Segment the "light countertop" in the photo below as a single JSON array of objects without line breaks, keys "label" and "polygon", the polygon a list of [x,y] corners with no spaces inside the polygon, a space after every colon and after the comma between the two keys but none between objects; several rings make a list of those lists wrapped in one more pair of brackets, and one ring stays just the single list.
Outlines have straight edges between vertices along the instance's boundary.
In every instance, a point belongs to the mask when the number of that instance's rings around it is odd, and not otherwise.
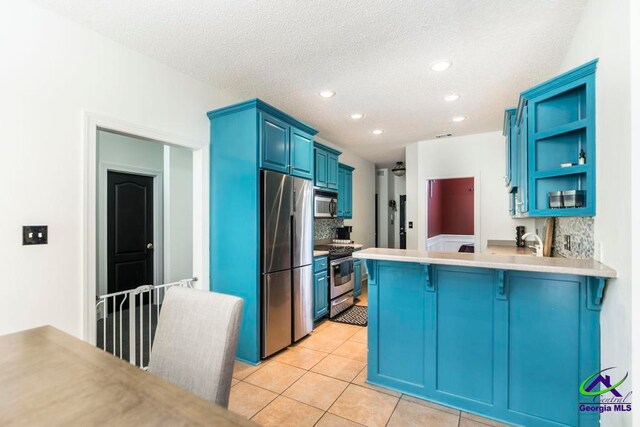
[{"label": "light countertop", "polygon": [[485,250],[481,252],[485,254],[496,255],[507,255],[528,256],[532,256],[533,250],[527,246],[530,244],[528,242],[526,247],[522,247],[501,245],[488,245]]},{"label": "light countertop", "polygon": [[[358,250],[363,248],[363,245],[358,243],[349,243],[351,244],[343,243],[324,243],[323,246],[342,247],[346,246],[353,247],[354,250]],[[328,255],[330,253],[328,251],[320,250],[314,250],[313,256],[315,257],[324,256]]]},{"label": "light countertop", "polygon": [[614,278],[618,276],[616,271],[597,261],[589,259],[572,259],[557,257],[544,257],[526,256],[511,254],[473,253],[443,252],[378,248],[369,248],[353,253],[353,258],[376,260],[446,265],[511,270],[567,274],[607,278]]}]

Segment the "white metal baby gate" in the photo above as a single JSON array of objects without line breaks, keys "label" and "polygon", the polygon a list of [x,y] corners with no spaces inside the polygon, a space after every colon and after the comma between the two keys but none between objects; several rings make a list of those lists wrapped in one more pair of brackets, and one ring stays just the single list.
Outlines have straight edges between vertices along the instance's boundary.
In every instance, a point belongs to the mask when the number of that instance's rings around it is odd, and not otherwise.
[{"label": "white metal baby gate", "polygon": [[166,292],[170,287],[177,286],[192,288],[197,277],[159,285],[143,285],[131,290],[112,293],[103,295],[97,298],[96,308],[97,318],[97,346],[108,352],[141,368],[147,367],[161,306]]}]

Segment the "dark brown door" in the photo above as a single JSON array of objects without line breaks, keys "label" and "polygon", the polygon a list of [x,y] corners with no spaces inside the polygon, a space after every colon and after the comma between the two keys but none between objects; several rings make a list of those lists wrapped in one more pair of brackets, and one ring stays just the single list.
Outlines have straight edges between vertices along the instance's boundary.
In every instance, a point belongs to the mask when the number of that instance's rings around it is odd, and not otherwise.
[{"label": "dark brown door", "polygon": [[153,284],[154,278],[153,247],[153,205],[153,177],[116,172],[108,172],[107,187],[107,232],[108,292],[110,293],[133,289],[139,286]]}]

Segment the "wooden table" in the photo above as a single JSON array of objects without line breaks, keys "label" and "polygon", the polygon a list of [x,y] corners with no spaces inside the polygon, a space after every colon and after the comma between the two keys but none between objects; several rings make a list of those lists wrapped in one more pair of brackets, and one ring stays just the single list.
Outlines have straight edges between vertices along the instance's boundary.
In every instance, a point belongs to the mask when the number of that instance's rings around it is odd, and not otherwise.
[{"label": "wooden table", "polygon": [[93,425],[106,424],[118,426],[141,425],[222,425],[250,426],[254,424],[229,411],[115,357],[91,345],[49,326],[38,328],[0,337],[0,425]]}]

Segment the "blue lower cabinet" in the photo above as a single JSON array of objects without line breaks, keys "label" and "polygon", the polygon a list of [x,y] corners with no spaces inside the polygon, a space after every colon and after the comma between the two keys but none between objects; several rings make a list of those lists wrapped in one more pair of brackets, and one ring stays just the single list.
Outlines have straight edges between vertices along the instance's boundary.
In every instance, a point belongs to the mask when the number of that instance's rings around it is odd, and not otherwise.
[{"label": "blue lower cabinet", "polygon": [[357,258],[354,262],[354,297],[356,297],[360,295],[362,290],[362,261],[358,259]]},{"label": "blue lower cabinet", "polygon": [[601,300],[598,296],[599,279],[581,276],[367,260],[369,279],[368,382],[512,424],[531,426],[598,426],[598,412],[581,412],[578,405],[594,400],[580,396],[579,386],[588,376],[600,370],[600,344],[599,317]]},{"label": "blue lower cabinet", "polygon": [[328,313],[328,281],[327,272],[323,271],[314,274],[314,320],[317,320],[324,316]]}]

